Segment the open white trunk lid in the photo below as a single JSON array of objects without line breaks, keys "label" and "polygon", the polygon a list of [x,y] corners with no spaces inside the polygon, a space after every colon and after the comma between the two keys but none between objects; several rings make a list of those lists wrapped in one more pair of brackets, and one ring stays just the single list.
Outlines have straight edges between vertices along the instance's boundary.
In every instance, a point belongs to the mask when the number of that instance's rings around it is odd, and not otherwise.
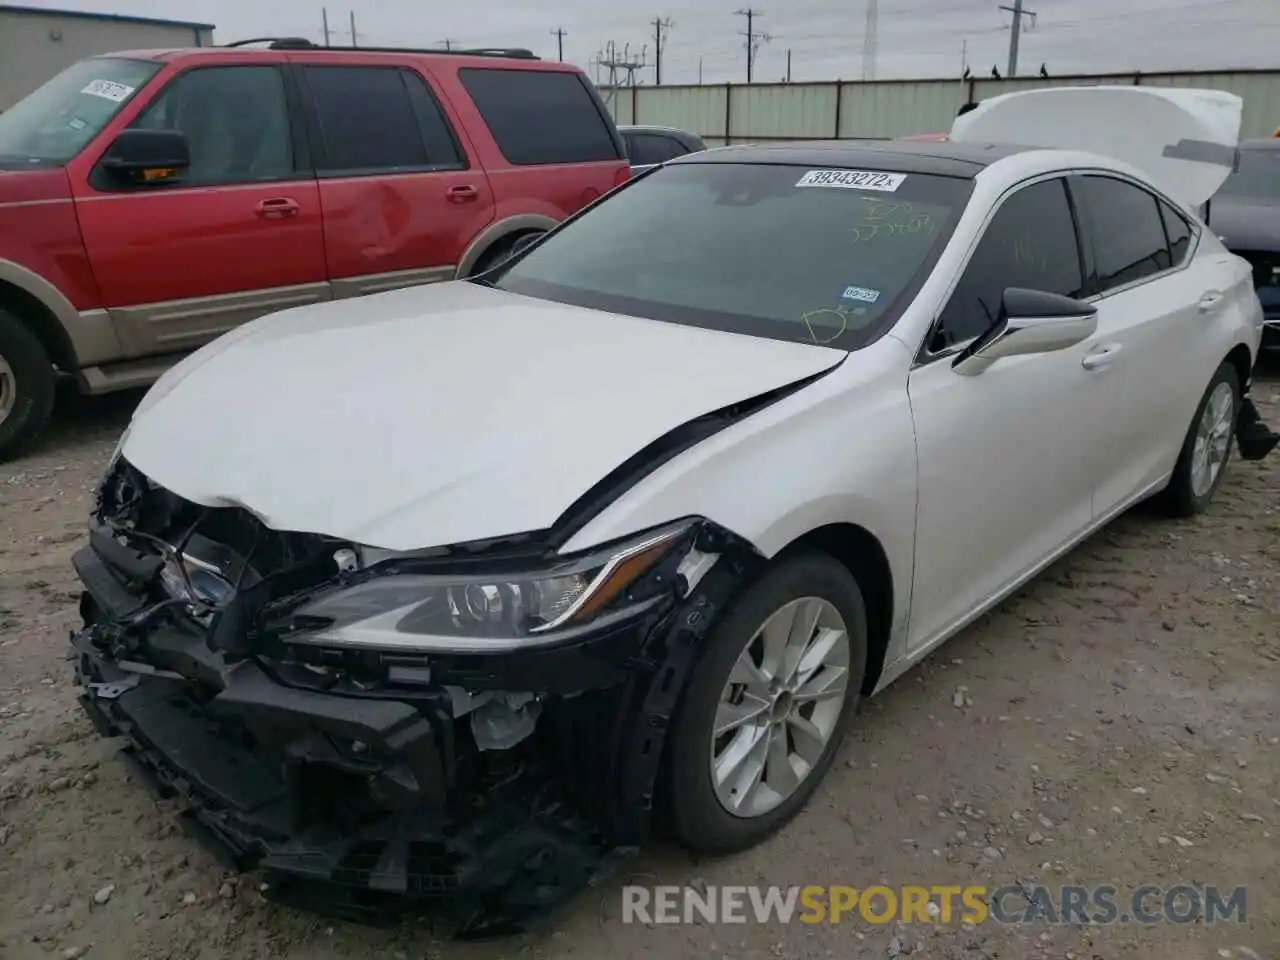
[{"label": "open white trunk lid", "polygon": [[1193,209],[1199,207],[1217,192],[1235,167],[1243,103],[1241,97],[1217,90],[1124,86],[1062,86],[1008,93],[982,101],[977,108],[956,118],[951,131],[951,140],[1085,151],[1124,161],[1146,173],[1155,184]]}]

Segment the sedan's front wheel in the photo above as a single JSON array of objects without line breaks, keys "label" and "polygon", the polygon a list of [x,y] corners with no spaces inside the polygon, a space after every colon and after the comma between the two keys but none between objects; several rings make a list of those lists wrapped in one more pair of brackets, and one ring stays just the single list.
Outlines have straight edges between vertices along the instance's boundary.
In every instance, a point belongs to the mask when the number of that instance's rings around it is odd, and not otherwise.
[{"label": "sedan's front wheel", "polygon": [[845,567],[826,554],[813,553],[785,559],[750,587],[712,632],[696,665],[672,734],[669,775],[671,820],[678,840],[692,851],[726,853],[756,845],[797,815],[829,769],[857,704],[865,671],[867,643],[865,606],[857,583]]}]

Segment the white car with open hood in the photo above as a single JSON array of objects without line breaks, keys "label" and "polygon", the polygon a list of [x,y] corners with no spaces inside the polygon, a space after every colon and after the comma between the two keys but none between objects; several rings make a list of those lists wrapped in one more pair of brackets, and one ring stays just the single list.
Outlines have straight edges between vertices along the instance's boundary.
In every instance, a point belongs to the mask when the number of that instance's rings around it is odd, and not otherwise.
[{"label": "white car with open hood", "polygon": [[796,814],[828,769],[857,704],[1129,506],[1155,494],[1181,516],[1205,511],[1222,481],[1234,440],[1244,458],[1262,458],[1276,443],[1247,398],[1263,320],[1247,263],[1226,251],[1196,214],[1232,169],[1241,101],[1223,93],[1132,88],[1057,89],[994,98],[958,120],[950,141],[734,146],[680,158],[634,180],[477,279],[289,310],[244,326],[179,363],[143,399],[108,471],[77,567],[86,587],[85,626],[73,639],[86,707],[104,730],[125,734],[151,780],[186,797],[193,819],[232,863],[262,862],[272,891],[333,889],[391,896],[446,890],[517,920],[600,873],[610,854],[643,842],[655,813],[689,848],[726,852],[760,841]]}]

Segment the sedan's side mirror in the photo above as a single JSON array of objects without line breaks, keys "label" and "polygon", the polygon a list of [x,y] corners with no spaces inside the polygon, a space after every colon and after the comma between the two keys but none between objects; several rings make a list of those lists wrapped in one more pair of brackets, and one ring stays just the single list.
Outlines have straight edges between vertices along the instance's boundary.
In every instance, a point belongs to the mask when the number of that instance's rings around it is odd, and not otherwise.
[{"label": "sedan's side mirror", "polygon": [[1057,351],[1076,345],[1094,334],[1097,327],[1097,310],[1094,305],[1072,298],[1047,292],[1011,287],[1004,291],[1000,313],[992,329],[976,340],[955,359],[953,369],[958,373],[971,376],[981,373],[997,360],[1008,357]]},{"label": "sedan's side mirror", "polygon": [[187,140],[181,132],[173,130],[139,128],[122,130],[100,161],[100,167],[114,178],[132,185],[160,184],[177,180],[190,167],[190,154]]}]

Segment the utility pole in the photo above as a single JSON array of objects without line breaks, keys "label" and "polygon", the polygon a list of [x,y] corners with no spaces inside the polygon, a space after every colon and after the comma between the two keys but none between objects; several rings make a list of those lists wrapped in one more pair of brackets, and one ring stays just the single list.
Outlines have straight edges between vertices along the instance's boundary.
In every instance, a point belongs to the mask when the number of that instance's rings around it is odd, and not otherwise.
[{"label": "utility pole", "polygon": [[567,34],[563,28],[557,28],[550,33],[556,37],[558,54],[557,59],[562,62],[564,61],[563,48],[564,39]]},{"label": "utility pole", "polygon": [[790,83],[792,80],[792,52],[789,47],[786,51],[786,71],[785,82]]},{"label": "utility pole", "polygon": [[322,15],[323,31],[324,45],[327,49],[330,45],[330,31],[327,13],[327,8],[322,8]]},{"label": "utility pole", "polygon": [[352,48],[358,47],[358,37],[355,18],[353,9],[349,14],[351,38],[352,44]]},{"label": "utility pole", "polygon": [[446,51],[452,50],[452,45],[455,41],[450,38],[446,38],[437,42],[442,45]]},{"label": "utility pole", "polygon": [[1019,43],[1023,17],[1028,17],[1034,26],[1036,12],[1023,8],[1023,0],[1013,0],[1012,6],[1003,4],[999,5],[999,9],[1009,11],[1012,15],[1009,50],[1009,54],[1006,77],[1011,78],[1016,75],[1019,49]]},{"label": "utility pole", "polygon": [[655,32],[655,59],[654,63],[655,77],[655,86],[660,86],[662,82],[662,59],[665,48],[666,34],[674,24],[670,18],[656,17],[652,22]]},{"label": "utility pole", "polygon": [[878,0],[867,0],[867,5],[864,32],[864,44],[862,62],[862,78],[865,82],[874,80],[876,75],[876,62],[878,51]]},{"label": "utility pole", "polygon": [[698,61],[698,84],[700,87],[703,83],[703,55],[700,54]]},{"label": "utility pole", "polygon": [[764,15],[762,11],[751,8],[736,10],[736,15],[746,17],[747,30],[742,34],[746,39],[747,63],[747,83],[753,82],[755,60],[760,45],[772,39],[768,34],[755,30],[755,19]]}]

